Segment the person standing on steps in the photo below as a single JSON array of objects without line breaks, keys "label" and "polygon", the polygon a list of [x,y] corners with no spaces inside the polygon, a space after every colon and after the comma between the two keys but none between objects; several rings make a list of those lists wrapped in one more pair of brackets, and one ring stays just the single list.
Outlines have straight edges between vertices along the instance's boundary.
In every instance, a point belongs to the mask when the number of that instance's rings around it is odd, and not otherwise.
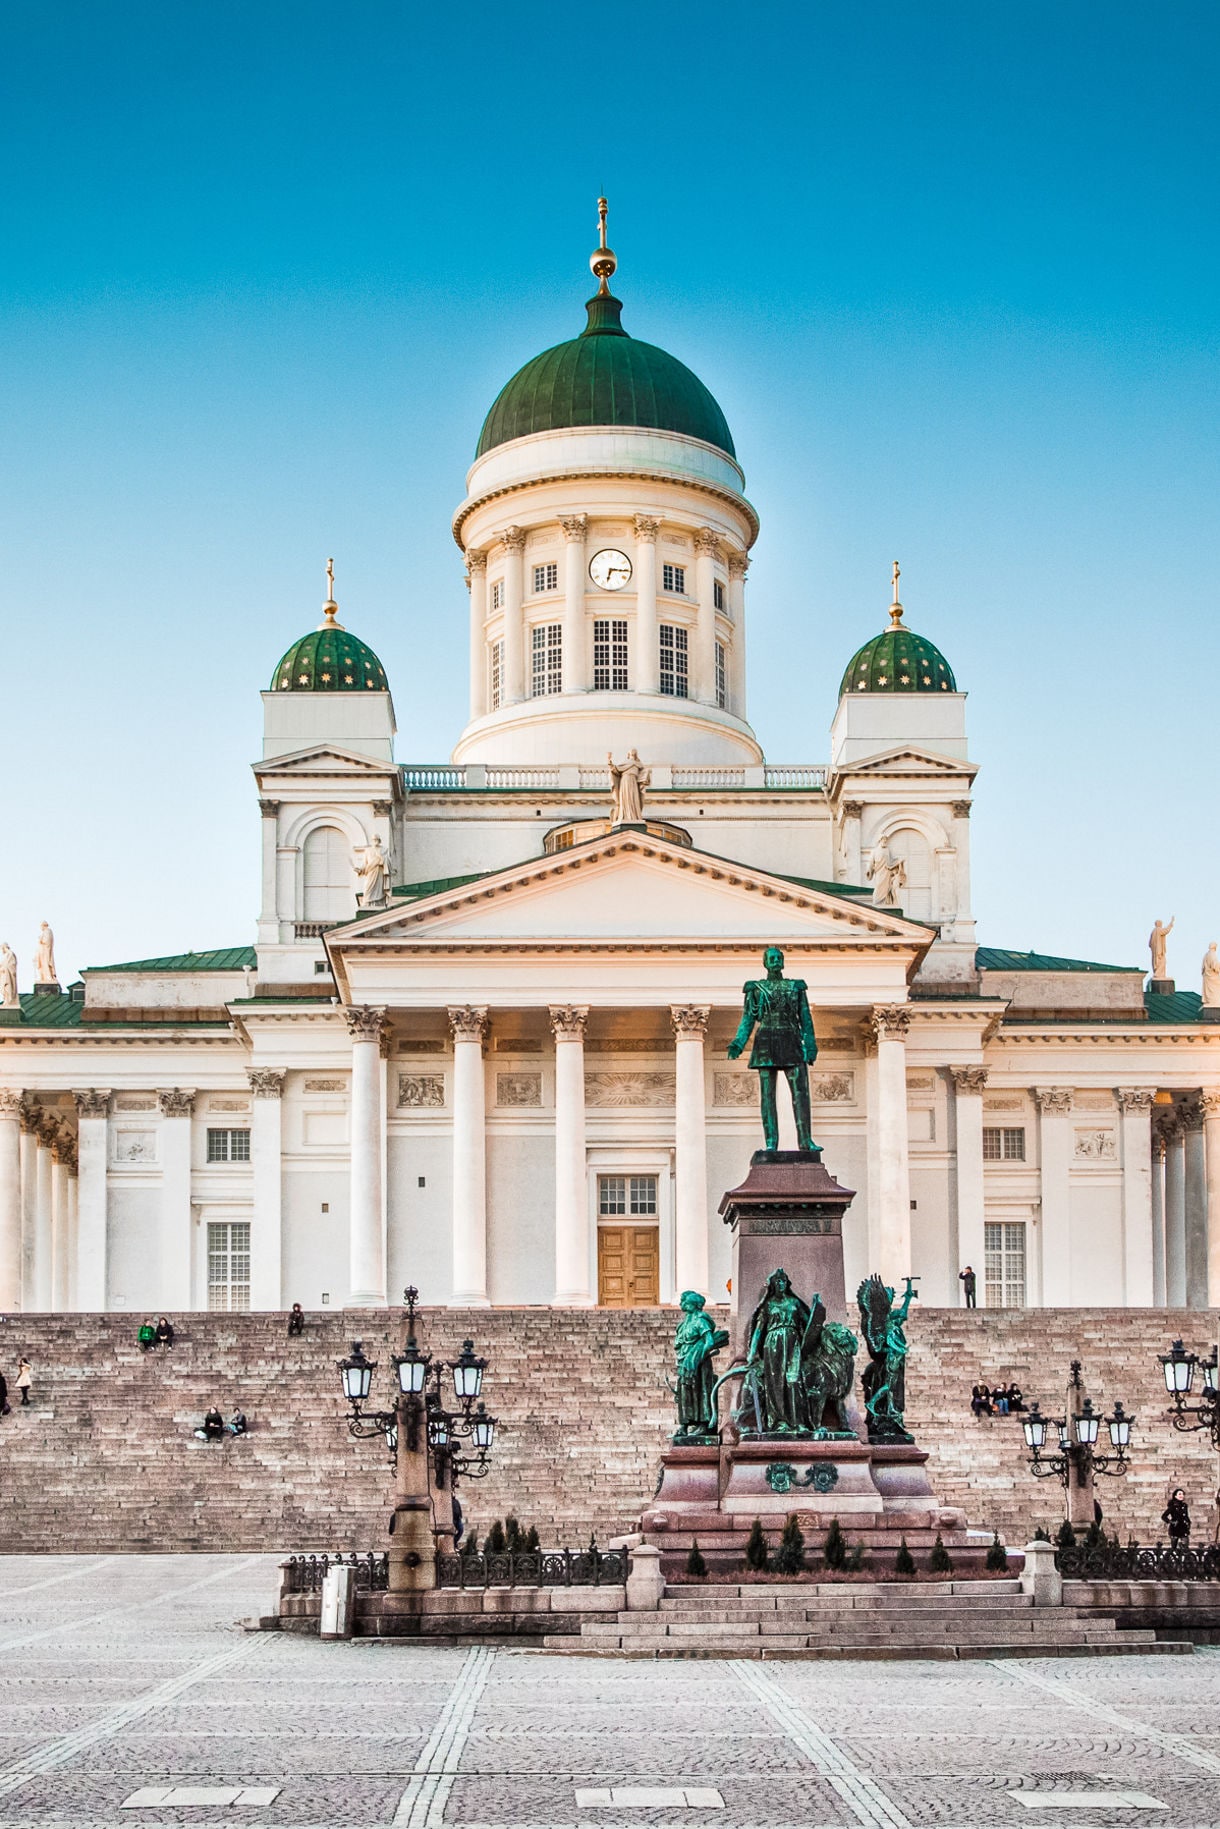
[{"label": "person standing on steps", "polygon": [[2,1372],[0,1372],[0,1417],[10,1414],[11,1407],[8,1402],[7,1393],[7,1383]]},{"label": "person standing on steps", "polygon": [[1188,1544],[1191,1530],[1191,1523],[1185,1490],[1179,1487],[1174,1489],[1165,1510],[1161,1515],[1162,1521],[1167,1525],[1170,1545],[1184,1546]]},{"label": "person standing on steps", "polygon": [[21,1406],[28,1406],[30,1401],[30,1390],[32,1383],[32,1372],[30,1360],[23,1356],[19,1360],[16,1382],[17,1387],[21,1394]]},{"label": "person standing on steps", "polygon": [[959,1275],[959,1280],[963,1286],[966,1308],[973,1309],[977,1306],[976,1297],[977,1278],[972,1266],[968,1264]]},{"label": "person standing on steps", "polygon": [[297,1336],[303,1334],[304,1328],[304,1315],[300,1302],[295,1302],[292,1306],[288,1319],[287,1333],[289,1337]]}]

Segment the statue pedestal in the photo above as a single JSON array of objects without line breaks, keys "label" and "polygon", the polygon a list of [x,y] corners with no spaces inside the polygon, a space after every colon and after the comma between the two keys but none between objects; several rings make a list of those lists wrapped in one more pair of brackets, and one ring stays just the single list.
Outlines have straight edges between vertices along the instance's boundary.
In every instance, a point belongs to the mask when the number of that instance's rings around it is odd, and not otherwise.
[{"label": "statue pedestal", "polygon": [[823,1165],[820,1148],[813,1151],[755,1151],[744,1183],[725,1193],[718,1208],[726,1224],[732,1225],[732,1353],[740,1357],[748,1343],[740,1337],[771,1272],[782,1266],[796,1289],[807,1299],[820,1292],[831,1321],[848,1321],[843,1262],[842,1220],[855,1192],[840,1185]]},{"label": "statue pedestal", "polygon": [[1152,977],[1149,983],[1149,989],[1152,994],[1165,995],[1171,995],[1175,993],[1176,987],[1175,981],[1171,978],[1160,978]]}]

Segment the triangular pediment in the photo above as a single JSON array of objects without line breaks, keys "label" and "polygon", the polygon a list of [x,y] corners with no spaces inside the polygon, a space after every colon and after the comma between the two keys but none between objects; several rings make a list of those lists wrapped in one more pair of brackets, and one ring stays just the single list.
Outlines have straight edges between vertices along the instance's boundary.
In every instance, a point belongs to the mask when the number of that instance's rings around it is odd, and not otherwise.
[{"label": "triangular pediment", "polygon": [[372,775],[395,776],[398,770],[393,762],[383,761],[331,744],[316,744],[296,752],[292,752],[252,764],[254,771],[260,778],[271,775],[286,776],[358,771]]},{"label": "triangular pediment", "polygon": [[909,774],[952,775],[973,777],[977,772],[976,765],[962,758],[951,757],[921,746],[905,745],[871,755],[864,759],[844,765],[835,772],[839,780],[866,775],[889,774]]},{"label": "triangular pediment", "polygon": [[371,915],[327,935],[332,956],[390,947],[548,944],[587,947],[765,944],[772,940],[807,946],[879,947],[919,954],[931,940],[929,929],[885,910],[644,834],[613,832],[588,844],[470,881],[443,892]]}]

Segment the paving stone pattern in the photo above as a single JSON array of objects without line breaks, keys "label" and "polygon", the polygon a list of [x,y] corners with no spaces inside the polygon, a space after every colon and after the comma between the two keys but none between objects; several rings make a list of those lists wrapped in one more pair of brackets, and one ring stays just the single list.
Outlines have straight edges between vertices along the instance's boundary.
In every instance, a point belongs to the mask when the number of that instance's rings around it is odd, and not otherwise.
[{"label": "paving stone pattern", "polygon": [[[34,1361],[34,1402],[0,1421],[0,1550],[361,1550],[380,1542],[390,1482],[380,1443],[349,1438],[334,1365],[357,1333],[379,1365],[373,1396],[387,1398],[390,1353],[402,1340],[398,1312],[311,1313],[304,1336],[288,1340],[283,1316],[190,1314],[180,1317],[173,1350],[144,1354],[134,1345],[138,1315],[11,1316],[0,1322],[0,1368],[11,1377],[22,1351]],[[973,1525],[996,1527],[1014,1545],[1062,1515],[1058,1483],[1032,1480],[1017,1418],[973,1418],[967,1405],[971,1383],[1016,1380],[1047,1408],[1060,1408],[1069,1359],[1082,1357],[1091,1394],[1107,1406],[1118,1396],[1137,1414],[1133,1472],[1100,1485],[1107,1524],[1154,1541],[1169,1482],[1185,1484],[1203,1525],[1216,1474],[1207,1439],[1171,1431],[1156,1356],[1176,1334],[1203,1348],[1216,1336],[1216,1314],[1158,1310],[914,1311],[908,1413],[943,1499],[964,1507]],[[429,1310],[423,1332],[432,1351],[452,1356],[469,1333],[491,1362],[486,1395],[500,1423],[492,1477],[465,1490],[468,1513],[480,1533],[491,1518],[513,1511],[551,1543],[574,1544],[619,1533],[648,1504],[672,1417],[664,1381],[670,1358],[674,1310]],[[191,1433],[213,1401],[227,1414],[239,1403],[252,1421],[248,1438],[205,1445]],[[78,1508],[82,1490],[91,1501],[84,1531]]]},{"label": "paving stone pattern", "polygon": [[1173,1660],[1000,1661],[963,1665],[913,1661],[761,1664],[728,1658],[669,1663],[364,1641],[328,1644],[291,1635],[244,1633],[237,1621],[264,1611],[277,1576],[274,1557],[8,1557],[0,1561],[0,1829],[115,1829],[134,1823],[189,1825],[256,1824],[283,1829],[616,1829],[625,1822],[660,1829],[705,1822],[727,1829],[1002,1829],[1037,1821],[1198,1829],[1215,1824],[1220,1735],[1206,1702],[1220,1673],[1220,1651],[1196,1652],[1185,1696]]}]

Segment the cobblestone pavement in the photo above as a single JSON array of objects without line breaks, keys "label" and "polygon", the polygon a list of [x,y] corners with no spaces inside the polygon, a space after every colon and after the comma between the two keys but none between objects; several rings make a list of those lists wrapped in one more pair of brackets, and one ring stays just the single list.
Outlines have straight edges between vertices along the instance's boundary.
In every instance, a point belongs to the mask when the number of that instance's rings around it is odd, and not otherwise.
[{"label": "cobblestone pavement", "polygon": [[0,1829],[130,1829],[134,1823],[428,1829],[651,1829],[708,1824],[710,1829],[966,1829],[1045,1824],[1214,1829],[1220,1822],[1220,1651],[1181,1658],[927,1662],[624,1661],[497,1650],[345,1643],[242,1631],[238,1622],[269,1610],[276,1580],[274,1557],[17,1557],[0,1558]]}]

